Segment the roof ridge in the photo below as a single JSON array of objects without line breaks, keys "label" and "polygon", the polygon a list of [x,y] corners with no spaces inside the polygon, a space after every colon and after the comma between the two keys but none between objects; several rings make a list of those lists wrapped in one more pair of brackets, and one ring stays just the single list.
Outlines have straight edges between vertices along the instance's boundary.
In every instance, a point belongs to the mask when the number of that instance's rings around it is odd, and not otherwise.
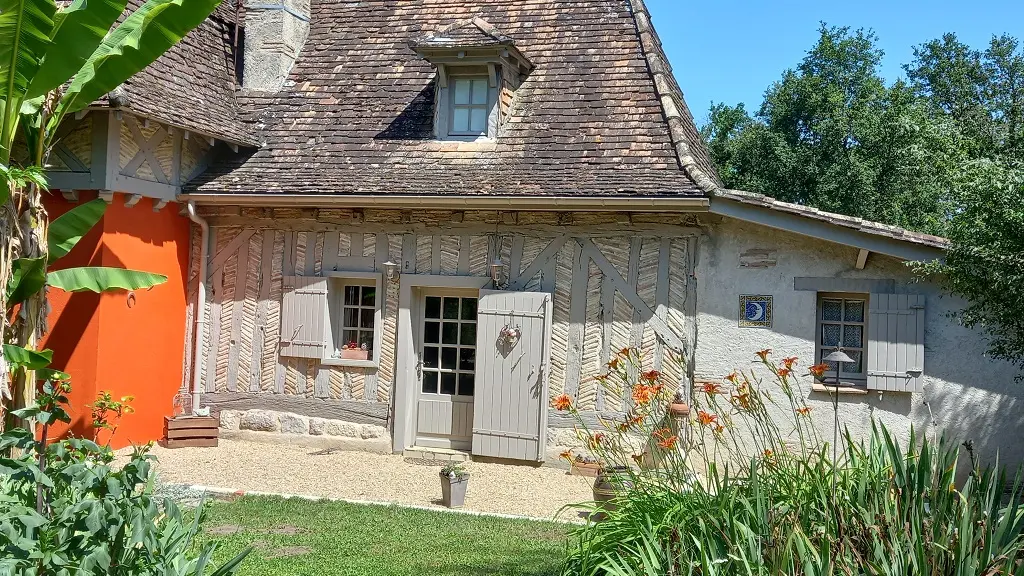
[{"label": "roof ridge", "polygon": [[[686,174],[707,194],[714,195],[724,186],[710,162],[709,156],[702,140],[692,141],[685,132],[684,123],[690,123],[696,131],[692,115],[689,111],[680,88],[673,75],[671,66],[651,21],[650,14],[643,0],[627,0],[639,35],[641,48],[668,126],[671,142],[679,162]],[[695,154],[702,154],[707,164],[704,168]]]},{"label": "roof ridge", "polygon": [[500,32],[498,28],[478,14],[470,18],[458,19],[446,26],[440,29],[426,34],[419,39],[418,42],[429,41],[438,38],[462,28],[472,25],[480,32],[499,42],[507,42],[512,41],[510,37]]}]

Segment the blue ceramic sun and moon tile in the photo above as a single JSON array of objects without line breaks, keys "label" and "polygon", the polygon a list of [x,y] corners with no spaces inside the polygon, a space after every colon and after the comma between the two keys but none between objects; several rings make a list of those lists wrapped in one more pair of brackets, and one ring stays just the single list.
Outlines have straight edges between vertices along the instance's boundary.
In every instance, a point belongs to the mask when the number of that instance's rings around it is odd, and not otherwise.
[{"label": "blue ceramic sun and moon tile", "polygon": [[772,301],[773,297],[770,295],[741,295],[739,302],[739,325],[742,327],[759,327],[770,328],[772,325]]}]

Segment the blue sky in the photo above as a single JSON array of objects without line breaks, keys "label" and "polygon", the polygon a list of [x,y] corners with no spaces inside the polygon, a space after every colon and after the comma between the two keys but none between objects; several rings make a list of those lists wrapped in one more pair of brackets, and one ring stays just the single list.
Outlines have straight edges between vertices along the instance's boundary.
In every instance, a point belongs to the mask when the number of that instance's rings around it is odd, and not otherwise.
[{"label": "blue sky", "polygon": [[955,32],[960,40],[976,48],[984,48],[993,34],[1007,33],[1024,41],[1024,0],[801,0],[645,0],[677,78],[698,124],[704,124],[711,101],[733,104],[742,102],[753,112],[760,106],[764,90],[788,68],[794,67],[816,40],[819,21],[830,25],[873,28],[879,38],[879,45],[885,52],[882,73],[890,82],[903,75],[902,66],[913,58],[912,47],[948,32]]}]

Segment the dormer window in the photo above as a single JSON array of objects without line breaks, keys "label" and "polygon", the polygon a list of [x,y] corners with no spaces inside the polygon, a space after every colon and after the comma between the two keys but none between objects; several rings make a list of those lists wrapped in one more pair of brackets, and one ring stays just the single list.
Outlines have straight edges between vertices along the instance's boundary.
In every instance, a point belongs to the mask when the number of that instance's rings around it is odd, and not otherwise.
[{"label": "dormer window", "polygon": [[488,118],[495,99],[491,96],[495,91],[488,87],[489,82],[486,76],[449,77],[450,123],[448,127],[448,134],[452,136],[488,136]]},{"label": "dormer window", "polygon": [[412,42],[411,47],[434,66],[437,76],[435,102],[435,134],[438,139],[470,141],[496,138],[503,118],[508,115],[514,93],[533,66],[515,46],[512,39],[501,34],[481,17],[468,20],[457,22],[437,32]]}]

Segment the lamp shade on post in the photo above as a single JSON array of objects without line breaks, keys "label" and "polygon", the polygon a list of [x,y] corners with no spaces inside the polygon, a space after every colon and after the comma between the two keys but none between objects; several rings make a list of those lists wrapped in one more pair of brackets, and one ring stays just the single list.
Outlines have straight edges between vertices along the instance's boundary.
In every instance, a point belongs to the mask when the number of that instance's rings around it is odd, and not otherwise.
[{"label": "lamp shade on post", "polygon": [[837,349],[823,358],[823,361],[833,363],[836,365],[836,385],[839,385],[839,375],[842,362],[843,363],[851,363],[855,361],[844,352],[841,347]]}]

